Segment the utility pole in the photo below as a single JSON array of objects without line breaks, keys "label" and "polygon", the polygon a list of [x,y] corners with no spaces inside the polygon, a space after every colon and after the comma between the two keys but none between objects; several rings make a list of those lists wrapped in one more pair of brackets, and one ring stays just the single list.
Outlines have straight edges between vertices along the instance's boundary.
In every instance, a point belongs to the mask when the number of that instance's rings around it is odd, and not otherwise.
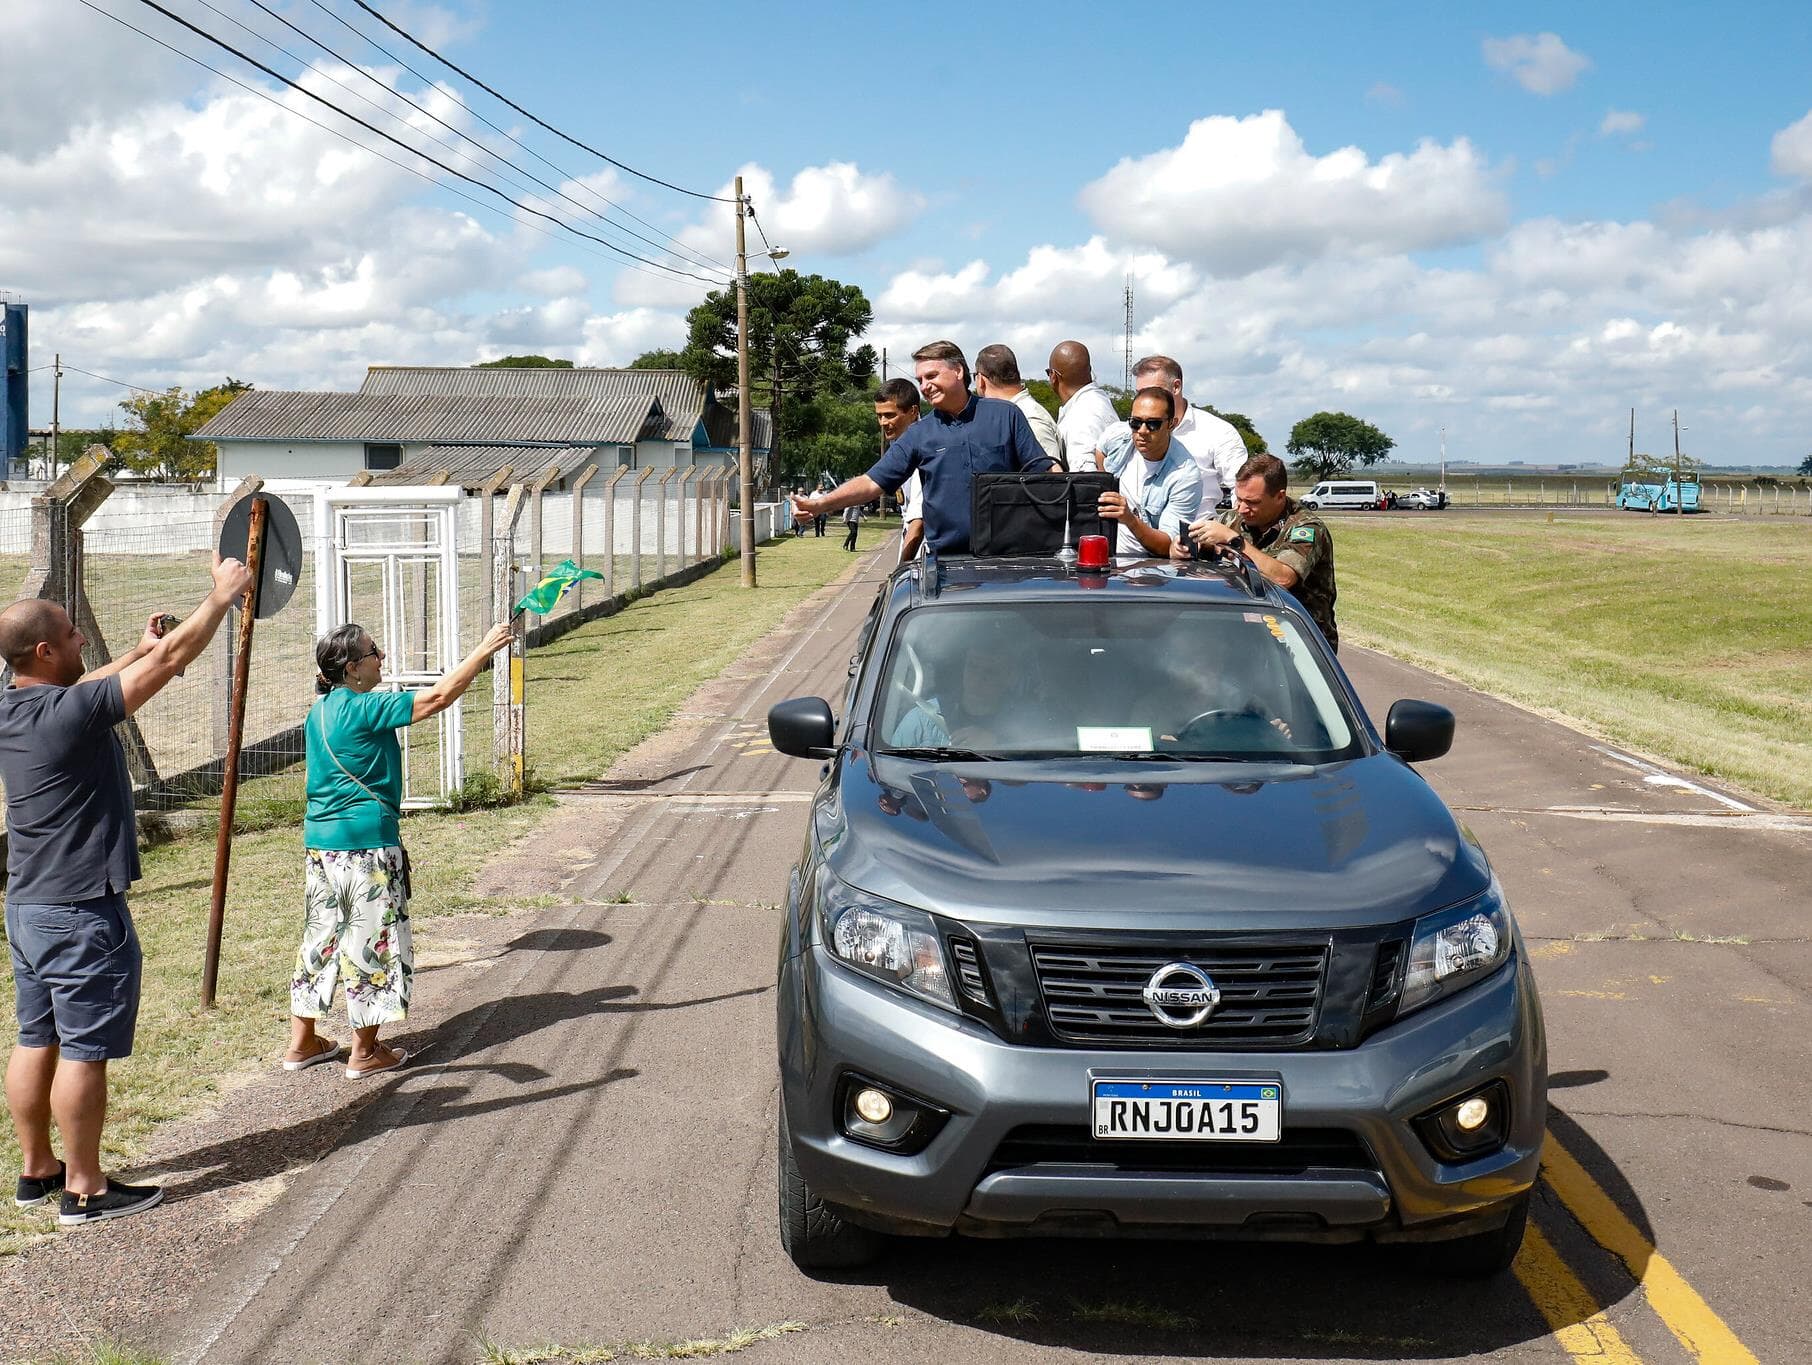
[{"label": "utility pole", "polygon": [[1680,431],[1677,408],[1673,411],[1674,445],[1674,470],[1676,501],[1675,512],[1683,515],[1684,505],[1684,496],[1682,474],[1682,460],[1679,435]]},{"label": "utility pole", "polygon": [[1130,389],[1132,340],[1134,323],[1134,300],[1133,277],[1130,271],[1125,278],[1123,298],[1124,312],[1123,357],[1123,373],[1122,390]]},{"label": "utility pole", "polygon": [[1634,439],[1636,410],[1632,406],[1630,413],[1627,468],[1633,469],[1635,461]]},{"label": "utility pole", "polygon": [[756,574],[752,464],[752,423],[750,398],[746,234],[748,203],[743,191],[743,181],[740,175],[735,178],[738,401],[741,587],[753,589],[757,584]]},{"label": "utility pole", "polygon": [[56,479],[60,444],[60,384],[62,373],[59,352],[54,355],[53,374],[53,404],[51,428],[49,471],[52,479]]},{"label": "utility pole", "polygon": [[1440,429],[1440,476],[1439,487],[1441,491],[1445,492],[1445,476],[1446,450],[1445,429],[1443,425]]}]

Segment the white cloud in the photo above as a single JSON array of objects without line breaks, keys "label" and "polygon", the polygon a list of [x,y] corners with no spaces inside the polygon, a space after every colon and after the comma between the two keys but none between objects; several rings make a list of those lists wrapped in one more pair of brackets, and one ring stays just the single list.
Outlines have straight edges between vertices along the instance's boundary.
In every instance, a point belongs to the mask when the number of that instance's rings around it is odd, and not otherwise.
[{"label": "white cloud", "polygon": [[1400,107],[1405,104],[1406,98],[1402,90],[1391,84],[1381,81],[1373,84],[1366,92],[1365,97],[1368,102],[1391,107]]},{"label": "white cloud", "polygon": [[1599,126],[1599,133],[1604,136],[1633,134],[1642,130],[1646,124],[1645,116],[1637,112],[1614,110],[1607,111]]},{"label": "white cloud", "polygon": [[1776,174],[1812,180],[1812,111],[1803,118],[1776,133],[1771,143],[1771,165]]},{"label": "white cloud", "polygon": [[1534,35],[1522,34],[1504,38],[1486,37],[1482,43],[1482,54],[1488,66],[1511,75],[1523,88],[1535,94],[1549,96],[1568,90],[1593,63],[1584,55],[1571,49],[1553,32],[1544,32]]},{"label": "white cloud", "polygon": [[576,268],[569,266],[559,266],[527,272],[517,278],[516,284],[523,292],[549,298],[584,293],[588,283],[584,274]]},{"label": "white cloud", "polygon": [[1345,147],[1319,157],[1309,153],[1281,110],[1241,118],[1215,116],[1195,121],[1179,146],[1121,162],[1080,192],[1081,206],[1110,234],[1199,263],[1215,274],[1238,275],[1285,260],[1432,248],[1477,240],[1500,230],[1508,208],[1483,158],[1464,137],[1447,146],[1424,140],[1411,153],[1389,153],[1373,161],[1358,147]]}]

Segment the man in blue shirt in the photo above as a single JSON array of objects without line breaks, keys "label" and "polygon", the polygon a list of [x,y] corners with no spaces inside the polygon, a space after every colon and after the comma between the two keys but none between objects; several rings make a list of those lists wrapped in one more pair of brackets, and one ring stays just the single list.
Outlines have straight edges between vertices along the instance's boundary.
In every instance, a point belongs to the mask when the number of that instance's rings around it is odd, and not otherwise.
[{"label": "man in blue shirt", "polygon": [[1039,444],[1024,414],[1013,403],[971,395],[967,362],[956,344],[939,340],[914,352],[918,385],[930,411],[895,440],[866,474],[855,476],[827,494],[792,498],[795,520],[803,521],[896,492],[914,471],[922,475],[926,545],[930,551],[942,554],[970,552],[971,486],[975,474],[1023,470],[1048,471],[1061,468]]},{"label": "man in blue shirt", "polygon": [[1117,555],[1169,557],[1174,541],[1183,538],[1185,529],[1197,515],[1203,493],[1200,475],[1193,458],[1180,442],[1173,441],[1175,397],[1168,389],[1154,386],[1140,389],[1134,397],[1127,430],[1108,438],[1099,451],[1103,468],[1117,477],[1120,491],[1101,494],[1099,509],[1102,516],[1119,524]]}]

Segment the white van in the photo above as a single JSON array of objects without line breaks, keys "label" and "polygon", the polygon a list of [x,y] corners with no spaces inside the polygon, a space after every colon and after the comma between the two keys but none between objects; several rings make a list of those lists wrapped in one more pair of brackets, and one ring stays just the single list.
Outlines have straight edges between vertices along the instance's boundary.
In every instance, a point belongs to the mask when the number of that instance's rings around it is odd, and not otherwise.
[{"label": "white van", "polygon": [[1372,510],[1378,509],[1384,500],[1379,484],[1375,481],[1363,480],[1344,480],[1340,481],[1325,481],[1318,484],[1299,500],[1305,506],[1317,510],[1326,508]]}]

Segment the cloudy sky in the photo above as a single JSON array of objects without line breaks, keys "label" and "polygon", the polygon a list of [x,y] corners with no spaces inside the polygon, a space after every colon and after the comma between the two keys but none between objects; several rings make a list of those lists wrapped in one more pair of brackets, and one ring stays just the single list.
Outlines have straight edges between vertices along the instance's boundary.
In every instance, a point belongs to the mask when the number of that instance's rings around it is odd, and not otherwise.
[{"label": "cloudy sky", "polygon": [[[842,3],[611,5],[548,0],[372,0],[371,6],[528,110],[604,154],[682,188],[721,196],[740,170],[769,239],[793,251],[789,265],[859,283],[876,306],[872,340],[898,358],[932,337],[1013,344],[1030,374],[1064,337],[1087,341],[1103,378],[1119,379],[1123,280],[1135,280],[1135,354],[1160,349],[1182,360],[1192,398],[1248,412],[1277,447],[1298,418],[1330,406],[1371,418],[1398,439],[1403,458],[1433,457],[1442,427],[1456,459],[1618,460],[1633,405],[1641,448],[1664,448],[1669,410],[1680,408],[1689,450],[1715,463],[1795,463],[1812,449],[1812,5],[1396,5],[1381,19],[1349,4],[1144,7],[1105,24],[1100,5],[925,11]],[[682,339],[684,310],[724,274],[734,243],[727,206],[650,184],[540,129],[340,0],[158,0],[314,92],[546,217],[427,164],[132,0],[3,0],[0,20],[0,289],[32,305],[33,356],[138,385],[208,385],[228,374],[271,388],[352,387],[368,363],[464,363],[524,350],[610,365]],[[73,372],[63,386],[65,423],[101,422],[124,390]],[[233,85],[97,13],[113,13],[244,83]],[[32,424],[48,424],[49,375],[34,375]],[[654,269],[561,229],[555,218],[648,259]]]}]

